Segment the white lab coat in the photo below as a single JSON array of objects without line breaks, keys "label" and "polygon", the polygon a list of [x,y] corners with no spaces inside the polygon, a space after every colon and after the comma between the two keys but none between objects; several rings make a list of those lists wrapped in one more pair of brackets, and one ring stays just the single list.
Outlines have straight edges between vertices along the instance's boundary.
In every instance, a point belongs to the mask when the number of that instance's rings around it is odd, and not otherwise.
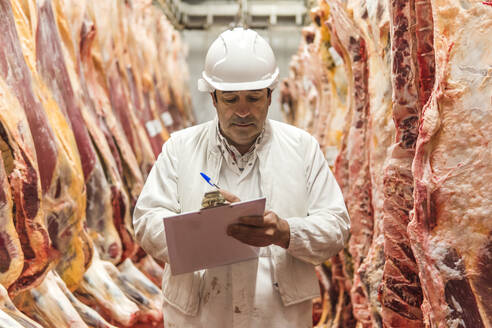
[{"label": "white lab coat", "polygon": [[[268,283],[278,301],[278,305],[257,313],[257,326],[262,326],[261,316],[268,322],[268,316],[275,316],[269,311],[285,310],[279,306],[306,309],[307,302],[320,294],[314,267],[338,252],[343,246],[349,232],[349,219],[340,190],[314,138],[305,132],[289,125],[267,120],[262,142],[256,146],[261,184],[261,194],[267,197],[266,207],[288,221],[291,232],[290,246],[287,250],[277,246],[268,247],[268,262],[260,262],[254,277],[255,270],[235,270],[241,274],[248,273],[243,279],[257,279],[258,275],[271,278],[261,280]],[[199,172],[206,172],[212,177],[218,177],[223,163],[223,158],[215,136],[216,120],[174,133],[165,145],[147,180],[135,208],[134,223],[137,241],[148,253],[162,261],[169,262],[162,218],[182,212],[200,209],[202,195],[209,189],[200,179]],[[172,276],[167,265],[163,281],[164,308],[168,313],[190,318],[189,322],[199,322],[195,317],[201,314],[200,303],[204,304],[207,296],[205,282],[214,269]],[[234,320],[234,316],[224,312],[229,307],[218,307],[217,317],[233,321],[228,327],[248,327],[243,320]],[[295,321],[289,326],[287,319],[281,327],[295,327]],[[234,311],[240,317],[242,312],[233,306]],[[230,288],[234,299],[234,288]],[[247,265],[242,263],[233,266]],[[269,323],[268,327],[276,327]]]}]

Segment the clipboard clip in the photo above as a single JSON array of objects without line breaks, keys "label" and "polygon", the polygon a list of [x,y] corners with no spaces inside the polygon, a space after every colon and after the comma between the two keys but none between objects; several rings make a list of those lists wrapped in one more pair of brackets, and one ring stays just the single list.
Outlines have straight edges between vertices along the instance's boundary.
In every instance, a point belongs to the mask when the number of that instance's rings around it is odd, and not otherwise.
[{"label": "clipboard clip", "polygon": [[213,190],[215,191],[210,191],[205,193],[203,198],[202,200],[201,207],[202,207],[200,211],[212,208],[228,205],[228,204],[222,194],[217,190]]}]

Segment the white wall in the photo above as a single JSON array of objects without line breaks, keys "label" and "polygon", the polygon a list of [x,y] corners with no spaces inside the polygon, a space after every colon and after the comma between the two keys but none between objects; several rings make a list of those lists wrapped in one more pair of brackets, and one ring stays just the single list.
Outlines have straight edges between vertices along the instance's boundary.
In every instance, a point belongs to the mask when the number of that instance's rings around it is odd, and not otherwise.
[{"label": "white wall", "polygon": [[[185,30],[181,32],[183,41],[188,45],[189,51],[187,60],[190,73],[190,80],[189,82],[194,112],[198,124],[204,122],[213,118],[215,114],[215,109],[209,94],[197,91],[197,80],[201,75],[207,50],[210,45],[226,27],[213,27],[208,30]],[[292,55],[296,53],[300,42],[301,32],[300,27],[292,26],[276,26],[266,30],[257,30],[260,35],[271,45],[276,57],[280,72],[280,80],[288,75],[288,66]],[[273,94],[272,104],[269,110],[269,117],[276,120],[283,120],[280,110],[279,90],[275,90]]]}]

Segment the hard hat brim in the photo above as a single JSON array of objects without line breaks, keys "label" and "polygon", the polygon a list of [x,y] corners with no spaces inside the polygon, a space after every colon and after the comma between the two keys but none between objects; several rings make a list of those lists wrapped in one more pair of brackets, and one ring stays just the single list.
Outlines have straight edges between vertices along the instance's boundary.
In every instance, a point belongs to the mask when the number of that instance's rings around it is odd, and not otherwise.
[{"label": "hard hat brim", "polygon": [[203,71],[202,76],[198,81],[198,87],[199,91],[206,92],[212,92],[216,90],[227,91],[257,90],[267,88],[273,89],[277,86],[278,80],[279,71],[278,67],[271,78],[263,80],[258,81],[246,82],[233,83],[227,82],[219,82],[211,80]]}]

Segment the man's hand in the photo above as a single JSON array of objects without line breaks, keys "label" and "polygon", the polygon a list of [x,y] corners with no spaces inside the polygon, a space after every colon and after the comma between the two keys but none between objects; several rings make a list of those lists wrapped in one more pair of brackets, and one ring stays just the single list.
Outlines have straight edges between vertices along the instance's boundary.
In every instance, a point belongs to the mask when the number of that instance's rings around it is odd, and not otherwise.
[{"label": "man's hand", "polygon": [[288,248],[290,240],[290,229],[287,221],[278,217],[273,211],[268,211],[262,216],[248,216],[239,218],[239,223],[228,225],[227,234],[242,242],[253,246],[262,247],[274,244],[284,248]]},{"label": "man's hand", "polygon": [[239,202],[241,201],[238,197],[231,193],[223,189],[222,189],[217,190],[221,193],[225,200],[231,203]]}]

